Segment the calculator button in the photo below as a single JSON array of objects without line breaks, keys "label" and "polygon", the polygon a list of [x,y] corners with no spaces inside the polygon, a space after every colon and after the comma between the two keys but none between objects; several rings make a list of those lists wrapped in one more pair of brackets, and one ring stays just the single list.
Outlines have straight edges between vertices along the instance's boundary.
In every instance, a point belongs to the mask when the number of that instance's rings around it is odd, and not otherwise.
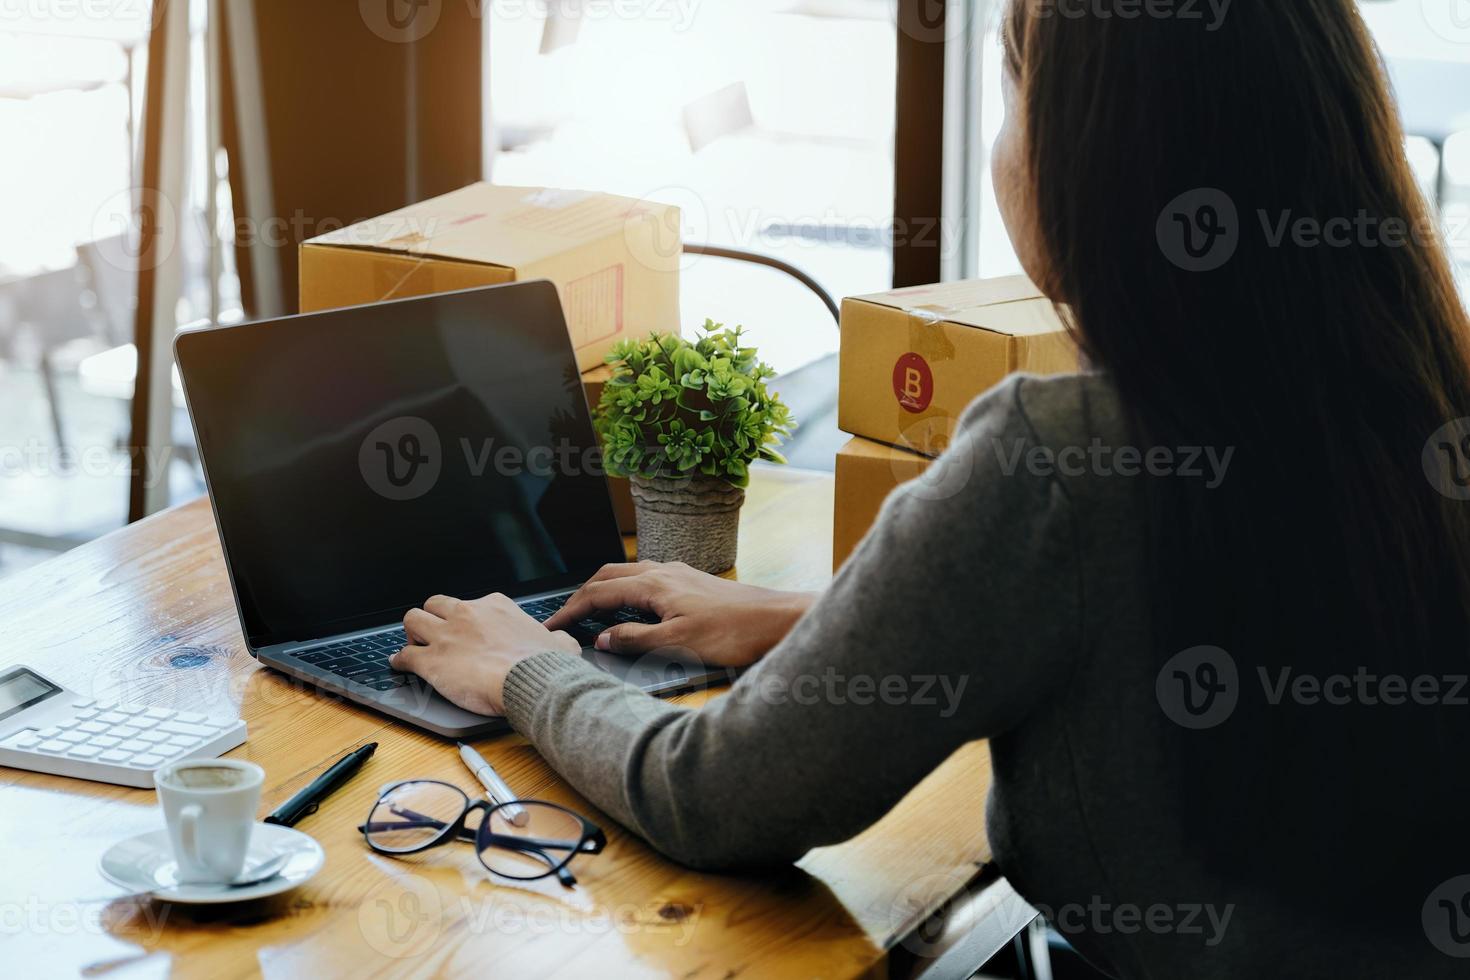
[{"label": "calculator button", "polygon": [[162,742],[166,741],[169,737],[166,733],[155,731],[144,731],[137,738],[146,744]]},{"label": "calculator button", "polygon": [[87,744],[72,746],[66,754],[70,757],[86,759],[95,757],[104,750],[98,746]]},{"label": "calculator button", "polygon": [[166,745],[182,748],[190,747],[199,744],[199,739],[191,736],[175,735],[170,738]]},{"label": "calculator button", "polygon": [[156,708],[150,708],[145,713],[145,717],[157,720],[165,720],[174,716],[175,712],[166,709]]},{"label": "calculator button", "polygon": [[43,739],[52,739],[61,733],[60,727],[52,726],[40,730],[37,734]]},{"label": "calculator button", "polygon": [[177,715],[177,720],[181,722],[195,724],[206,722],[208,720],[208,716],[202,713],[192,712],[184,712]]},{"label": "calculator button", "polygon": [[69,744],[58,740],[45,741],[35,747],[35,751],[47,754],[63,754],[73,747]]},{"label": "calculator button", "polygon": [[131,757],[132,753],[126,752],[119,749],[113,749],[102,753],[98,758],[99,761],[106,762],[120,762],[125,761]]},{"label": "calculator button", "polygon": [[106,712],[115,710],[117,706],[116,702],[106,701],[99,701],[96,705],[97,709],[102,712]]},{"label": "calculator button", "polygon": [[107,726],[96,722],[86,722],[78,726],[77,730],[91,734],[100,734],[109,730]]},{"label": "calculator button", "polygon": [[120,744],[121,739],[110,736],[95,736],[90,742],[103,748],[112,748]]},{"label": "calculator button", "polygon": [[109,733],[123,740],[134,738],[140,733],[140,729],[134,726],[118,726]]},{"label": "calculator button", "polygon": [[72,702],[72,707],[78,709],[84,709],[92,707],[97,703],[92,699],[79,699]]},{"label": "calculator button", "polygon": [[134,753],[150,749],[149,743],[134,739],[125,741],[117,748],[130,753]]},{"label": "calculator button", "polygon": [[18,749],[32,748],[44,740],[32,729],[26,729],[12,735],[3,745],[7,748]]},{"label": "calculator button", "polygon": [[98,716],[96,720],[99,722],[110,725],[122,723],[126,721],[128,716],[115,711],[109,711]]},{"label": "calculator button", "polygon": [[63,731],[68,731],[76,727],[81,722],[73,717],[58,722],[56,727]]},{"label": "calculator button", "polygon": [[146,768],[153,768],[166,761],[166,757],[155,753],[151,753],[135,757],[130,764],[134,766]]},{"label": "calculator button", "polygon": [[58,738],[59,741],[65,742],[71,744],[75,744],[87,741],[88,737],[88,733],[77,731],[68,731],[62,733]]},{"label": "calculator button", "polygon": [[143,714],[147,708],[142,706],[130,704],[118,705],[114,710],[119,713],[129,716]]},{"label": "calculator button", "polygon": [[204,726],[196,724],[189,724],[179,721],[171,721],[159,725],[157,730],[169,733],[173,735],[188,736],[198,739],[215,734],[218,728],[212,726]]},{"label": "calculator button", "polygon": [[76,711],[75,717],[79,720],[87,720],[96,717],[100,712],[94,706]]}]

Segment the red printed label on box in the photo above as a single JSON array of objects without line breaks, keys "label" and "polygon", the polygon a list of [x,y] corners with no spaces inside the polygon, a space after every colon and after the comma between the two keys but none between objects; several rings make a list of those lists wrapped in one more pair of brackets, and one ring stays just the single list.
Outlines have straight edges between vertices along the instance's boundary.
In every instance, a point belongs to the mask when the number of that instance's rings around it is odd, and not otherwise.
[{"label": "red printed label on box", "polygon": [[933,401],[934,385],[932,372],[926,360],[917,353],[910,352],[903,355],[895,365],[892,381],[894,393],[899,403],[906,411],[917,414],[926,411]]},{"label": "red printed label on box", "polygon": [[620,264],[568,283],[561,293],[574,346],[578,349],[619,334],[624,331],[624,267]]}]

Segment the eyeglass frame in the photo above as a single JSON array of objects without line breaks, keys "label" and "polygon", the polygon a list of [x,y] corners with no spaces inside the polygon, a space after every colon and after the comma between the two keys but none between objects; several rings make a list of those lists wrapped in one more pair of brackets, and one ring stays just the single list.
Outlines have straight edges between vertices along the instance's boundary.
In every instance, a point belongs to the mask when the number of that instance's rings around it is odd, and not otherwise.
[{"label": "eyeglass frame", "polygon": [[[539,800],[525,799],[494,803],[487,799],[472,799],[460,786],[440,780],[428,779],[412,779],[392,783],[382,788],[369,813],[369,819],[390,794],[406,785],[425,784],[447,787],[458,793],[465,802],[458,819],[443,822],[443,828],[437,836],[421,845],[406,850],[388,849],[374,844],[370,831],[373,825],[366,821],[358,827],[368,847],[376,853],[392,856],[416,854],[447,844],[453,839],[475,844],[477,859],[489,874],[514,881],[535,881],[554,876],[567,888],[575,887],[577,880],[569,869],[570,862],[579,855],[601,853],[606,845],[606,836],[602,829],[581,815],[559,804]],[[490,848],[480,846],[479,836],[481,829],[471,831],[466,824],[471,812],[483,812],[480,828],[489,827],[488,820],[498,811],[518,805],[533,805],[555,809],[575,819],[581,825],[582,833],[576,845],[568,848],[566,857],[553,867],[544,847],[501,847],[506,850],[527,852],[548,863],[548,870],[543,874],[530,877],[522,877],[498,872],[486,863],[482,853]],[[489,836],[505,841],[524,840],[511,836],[490,832]],[[423,814],[413,813],[414,818],[434,824],[442,822]],[[559,842],[552,846],[561,849],[566,846]]]}]

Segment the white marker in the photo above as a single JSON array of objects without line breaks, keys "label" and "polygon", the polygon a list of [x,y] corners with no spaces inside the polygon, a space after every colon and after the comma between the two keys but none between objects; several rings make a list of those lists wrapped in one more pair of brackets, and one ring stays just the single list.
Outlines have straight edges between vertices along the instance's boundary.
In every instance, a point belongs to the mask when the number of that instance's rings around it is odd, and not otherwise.
[{"label": "white marker", "polygon": [[517,798],[504,781],[488,762],[473,748],[463,743],[458,743],[461,759],[486,790],[486,796],[493,803],[505,806],[497,812],[512,825],[518,827],[523,827],[529,822],[529,815],[523,807],[512,805]]}]

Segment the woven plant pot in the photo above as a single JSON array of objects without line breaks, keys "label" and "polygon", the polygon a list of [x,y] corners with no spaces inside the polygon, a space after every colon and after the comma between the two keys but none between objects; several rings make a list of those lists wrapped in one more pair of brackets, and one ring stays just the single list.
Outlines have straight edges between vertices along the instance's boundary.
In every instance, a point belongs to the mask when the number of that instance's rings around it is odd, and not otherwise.
[{"label": "woven plant pot", "polygon": [[745,491],[722,480],[703,477],[672,480],[633,476],[630,482],[637,519],[638,556],[641,561],[683,562],[696,569],[716,574],[729,570],[736,562],[739,514],[745,499]]}]

